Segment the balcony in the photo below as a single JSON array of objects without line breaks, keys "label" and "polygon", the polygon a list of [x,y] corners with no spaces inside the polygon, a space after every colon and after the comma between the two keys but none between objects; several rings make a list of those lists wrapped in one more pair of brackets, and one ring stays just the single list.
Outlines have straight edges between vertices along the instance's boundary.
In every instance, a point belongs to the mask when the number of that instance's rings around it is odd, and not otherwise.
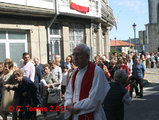
[{"label": "balcony", "polygon": [[113,22],[114,18],[112,9],[102,0],[101,1],[101,20],[106,23],[108,23],[108,25],[111,25],[109,26],[113,25]]},{"label": "balcony", "polygon": [[60,14],[62,15],[75,16],[79,16],[85,18],[100,18],[101,16],[101,9],[100,11],[101,7],[100,0],[91,0],[90,3],[89,8],[89,12],[87,13],[82,13],[77,11],[70,8],[70,4],[69,0],[59,0],[58,7],[59,5],[58,9]]},{"label": "balcony", "polygon": [[51,17],[55,12],[55,0],[0,0],[0,13],[2,14],[6,14],[21,15],[36,16],[47,17]]}]

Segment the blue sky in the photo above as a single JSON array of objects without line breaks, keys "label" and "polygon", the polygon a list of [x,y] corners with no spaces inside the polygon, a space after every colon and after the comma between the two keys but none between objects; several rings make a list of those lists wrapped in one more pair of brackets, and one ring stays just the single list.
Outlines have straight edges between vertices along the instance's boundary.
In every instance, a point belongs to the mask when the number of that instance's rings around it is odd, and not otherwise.
[{"label": "blue sky", "polygon": [[145,30],[145,24],[148,24],[149,20],[148,19],[148,0],[109,0],[109,5],[112,9],[113,11],[114,17],[118,16],[117,31],[114,26],[113,28],[110,32],[110,39],[114,40],[114,36],[115,38],[116,36],[117,40],[128,40],[130,36],[130,38],[134,38],[134,31],[132,27],[133,23],[135,22],[137,26],[136,27],[136,36],[138,39],[138,31]]}]

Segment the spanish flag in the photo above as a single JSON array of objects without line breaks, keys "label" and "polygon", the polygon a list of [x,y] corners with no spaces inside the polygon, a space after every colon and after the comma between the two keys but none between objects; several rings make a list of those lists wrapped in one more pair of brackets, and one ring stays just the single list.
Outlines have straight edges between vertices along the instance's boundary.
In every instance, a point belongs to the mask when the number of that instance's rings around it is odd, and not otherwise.
[{"label": "spanish flag", "polygon": [[83,13],[89,12],[89,0],[71,0],[70,6],[72,10],[73,9]]}]

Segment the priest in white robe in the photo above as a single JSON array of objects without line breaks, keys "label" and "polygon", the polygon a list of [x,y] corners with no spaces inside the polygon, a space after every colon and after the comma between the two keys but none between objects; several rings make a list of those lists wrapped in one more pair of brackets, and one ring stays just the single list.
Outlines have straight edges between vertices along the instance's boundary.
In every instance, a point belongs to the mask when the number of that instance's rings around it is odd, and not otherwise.
[{"label": "priest in white robe", "polygon": [[78,68],[74,70],[74,71],[71,78],[65,93],[65,106],[67,107],[67,111],[65,111],[65,113],[64,118],[70,120],[106,120],[106,117],[103,109],[102,104],[110,88],[109,84],[104,74],[102,69],[97,66],[93,63],[89,61],[90,54],[90,50],[88,46],[84,44],[80,44],[74,48],[73,53],[73,58],[74,64],[79,67]]}]

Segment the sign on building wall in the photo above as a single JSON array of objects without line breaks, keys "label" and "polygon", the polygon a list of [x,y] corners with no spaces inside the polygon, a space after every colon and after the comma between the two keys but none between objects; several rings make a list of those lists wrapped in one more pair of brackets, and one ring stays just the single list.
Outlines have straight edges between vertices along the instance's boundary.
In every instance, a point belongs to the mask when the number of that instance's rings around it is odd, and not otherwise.
[{"label": "sign on building wall", "polygon": [[83,12],[84,13],[89,12],[89,3],[90,5],[89,0],[71,0],[71,4],[70,2],[71,6],[70,5],[71,9],[78,10],[76,11]]}]

